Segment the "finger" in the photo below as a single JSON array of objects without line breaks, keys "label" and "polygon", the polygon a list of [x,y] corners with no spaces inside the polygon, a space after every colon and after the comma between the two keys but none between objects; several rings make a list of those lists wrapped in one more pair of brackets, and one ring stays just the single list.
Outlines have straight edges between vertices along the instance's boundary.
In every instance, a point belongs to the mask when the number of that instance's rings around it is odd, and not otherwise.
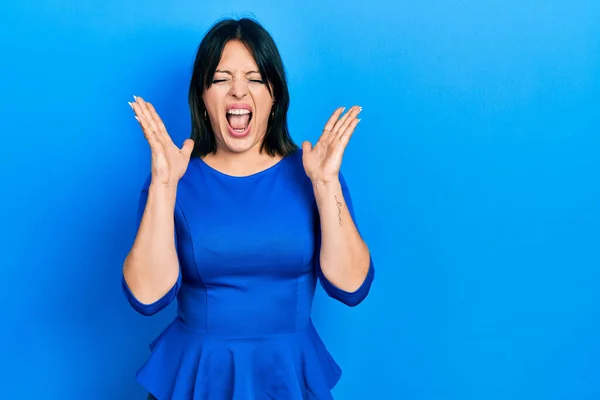
[{"label": "finger", "polygon": [[334,134],[338,132],[341,125],[342,124],[347,120],[348,116],[354,109],[354,107],[351,107],[342,117],[337,120],[332,129],[332,131]]},{"label": "finger", "polygon": [[134,118],[136,119],[142,129],[144,137],[148,140],[152,140],[148,138],[150,137],[154,137],[151,127],[148,127],[148,125],[144,116],[142,115],[136,115]]},{"label": "finger", "polygon": [[345,109],[345,107],[340,107],[335,110],[325,125],[324,129],[319,141],[330,142],[333,136],[332,132],[336,122],[339,118],[341,114]]},{"label": "finger", "polygon": [[332,131],[334,127],[336,122],[339,118],[341,114],[345,109],[345,107],[341,107],[337,109],[336,109],[327,122],[324,129],[328,131]]},{"label": "finger", "polygon": [[137,102],[133,102],[128,104],[130,104],[130,105],[134,111],[137,117],[144,116],[144,113],[141,105]]},{"label": "finger", "polygon": [[[138,105],[140,109],[142,114],[146,119],[155,132],[155,133],[159,133],[159,129],[160,129],[158,125],[153,119],[150,111],[147,104],[143,99],[143,98],[138,96],[137,98],[136,96],[136,102]],[[156,137],[160,140],[162,139],[160,136]]]},{"label": "finger", "polygon": [[339,127],[337,127],[337,131],[334,131],[336,138],[338,138],[339,139],[341,135],[343,135],[345,131],[353,120],[356,120],[358,115],[361,111],[361,107],[356,107],[356,108],[352,110],[347,114],[344,116],[346,117]]},{"label": "finger", "polygon": [[345,149],[350,139],[350,138],[354,132],[356,127],[361,120],[359,119],[354,119],[349,125],[344,132],[340,137],[339,140],[340,145]]},{"label": "finger", "polygon": [[138,105],[141,111],[141,113],[151,125],[153,127],[154,131],[158,131],[159,128],[153,120],[153,119],[147,105],[143,98],[138,96],[137,98],[136,96],[136,102]]},{"label": "finger", "polygon": [[362,108],[358,106],[354,106],[343,116],[337,121],[333,129],[333,131],[335,136],[339,136],[338,134],[341,130],[343,133],[343,126],[347,126],[347,122],[353,118],[355,118],[362,109]]},{"label": "finger", "polygon": [[307,153],[311,151],[312,149],[312,144],[308,141],[304,141],[301,146],[303,153]]},{"label": "finger", "polygon": [[165,143],[173,143],[171,137],[170,137],[162,120],[159,116],[152,104],[148,102],[145,102],[153,122],[157,127],[157,135],[158,139]]},{"label": "finger", "polygon": [[149,124],[146,118],[142,115],[138,116],[136,115],[136,119],[140,124],[144,133],[144,135],[150,146],[152,152],[156,152],[161,151],[162,147],[161,143],[157,139],[152,127]]},{"label": "finger", "polygon": [[133,109],[136,115],[135,118],[137,119],[141,126],[145,137],[152,135],[152,136],[156,135],[154,128],[149,124],[147,119],[142,110],[140,105],[136,102],[132,103],[129,103]]},{"label": "finger", "polygon": [[147,104],[151,116],[156,123],[158,127],[162,132],[167,133],[166,128],[162,120],[151,103],[147,102],[146,104]]},{"label": "finger", "polygon": [[193,140],[188,138],[184,142],[181,150],[184,155],[188,158],[190,157],[192,152],[194,148],[194,142]]}]

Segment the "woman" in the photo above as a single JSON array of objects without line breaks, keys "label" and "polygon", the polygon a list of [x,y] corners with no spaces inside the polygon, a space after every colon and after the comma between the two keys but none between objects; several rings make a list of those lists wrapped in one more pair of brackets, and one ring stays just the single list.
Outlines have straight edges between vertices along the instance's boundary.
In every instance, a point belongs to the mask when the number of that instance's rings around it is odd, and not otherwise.
[{"label": "woman", "polygon": [[137,236],[123,266],[123,290],[133,308],[144,315],[154,315],[177,297],[177,316],[150,345],[151,355],[137,373],[137,380],[150,392],[149,399],[332,399],[331,392],[342,371],[329,354],[311,322],[310,313],[317,278],[329,296],[354,307],[366,297],[375,275],[370,253],[355,226],[351,198],[340,169],[343,152],[357,124],[360,107],[351,107],[345,114],[341,108],[333,113],[315,147],[305,141],[301,149],[289,138],[286,115],[290,101],[282,61],[272,38],[255,20],[223,20],[211,28],[198,48],[189,91],[193,132],[180,149],[174,145],[153,106],[138,96],[131,104],[151,149],[152,168],[140,195]]}]

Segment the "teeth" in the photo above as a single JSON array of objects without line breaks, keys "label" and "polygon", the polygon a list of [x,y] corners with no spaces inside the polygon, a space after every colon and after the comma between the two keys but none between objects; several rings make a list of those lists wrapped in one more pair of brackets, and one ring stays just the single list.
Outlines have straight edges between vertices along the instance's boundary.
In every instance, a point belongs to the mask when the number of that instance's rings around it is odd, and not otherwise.
[{"label": "teeth", "polygon": [[250,114],[250,111],[246,109],[230,109],[228,112],[228,114],[239,115]]}]

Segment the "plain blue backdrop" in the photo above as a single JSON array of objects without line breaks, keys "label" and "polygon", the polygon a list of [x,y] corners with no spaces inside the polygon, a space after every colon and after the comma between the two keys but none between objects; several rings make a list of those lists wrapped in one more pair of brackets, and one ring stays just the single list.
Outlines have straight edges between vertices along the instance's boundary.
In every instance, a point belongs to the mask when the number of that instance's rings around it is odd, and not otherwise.
[{"label": "plain blue backdrop", "polygon": [[149,149],[127,103],[137,94],[154,103],[175,141],[181,144],[191,131],[186,92],[196,49],[205,31],[221,17],[253,16],[272,33],[281,51],[289,77],[291,95],[290,128],[295,141],[316,140],[330,113],[338,106],[362,105],[362,119],[345,154],[343,169],[353,195],[358,221],[376,262],[377,277],[367,301],[351,309],[327,298],[319,287],[313,317],[326,344],[345,372],[334,392],[336,399],[494,400],[499,399],[599,399],[600,390],[600,4],[596,1],[311,1],[307,2],[91,1],[5,1],[0,8],[1,57],[0,104],[1,268],[0,391],[2,399],[142,399],[146,395],[133,376],[148,355],[148,344],[174,315],[174,305],[150,319],[135,313],[125,301],[120,288],[121,265],[135,236],[135,213],[140,188],[150,169]]}]

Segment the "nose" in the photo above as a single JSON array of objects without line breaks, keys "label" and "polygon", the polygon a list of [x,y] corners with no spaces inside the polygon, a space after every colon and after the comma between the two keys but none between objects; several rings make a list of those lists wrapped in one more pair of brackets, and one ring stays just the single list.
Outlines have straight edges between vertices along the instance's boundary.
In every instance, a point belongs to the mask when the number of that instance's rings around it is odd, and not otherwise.
[{"label": "nose", "polygon": [[232,81],[232,85],[230,91],[231,95],[236,98],[240,99],[244,97],[247,94],[248,90],[248,86],[246,80],[242,78],[235,77]]}]

